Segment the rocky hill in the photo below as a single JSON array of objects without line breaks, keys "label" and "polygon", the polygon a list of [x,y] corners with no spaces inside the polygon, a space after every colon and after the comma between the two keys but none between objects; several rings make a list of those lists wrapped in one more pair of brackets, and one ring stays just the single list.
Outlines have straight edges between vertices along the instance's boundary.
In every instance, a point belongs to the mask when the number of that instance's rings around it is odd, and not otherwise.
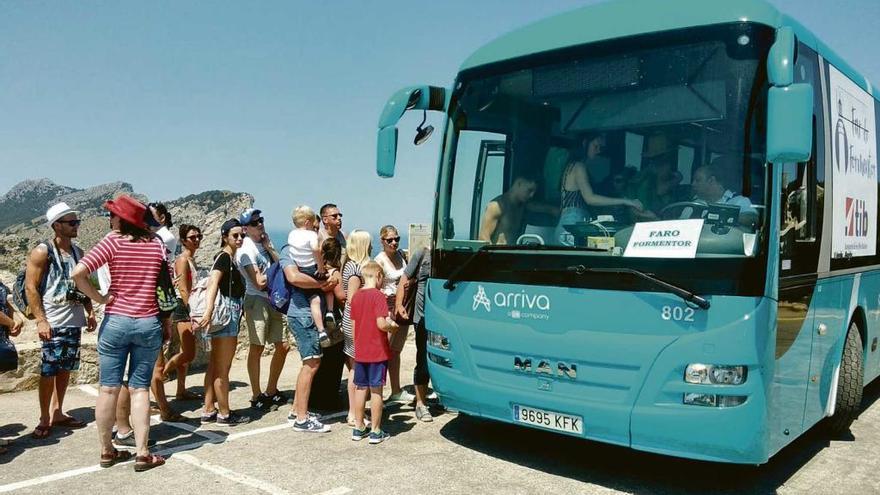
[{"label": "rocky hill", "polygon": [[[145,203],[149,198],[135,192],[130,184],[122,182],[104,184],[84,189],[78,189],[56,184],[48,179],[27,180],[15,186],[0,198],[0,273],[0,279],[8,284],[10,275],[20,270],[23,266],[28,250],[42,240],[49,238],[51,231],[45,224],[43,216],[48,206],[59,201],[64,201],[79,211],[82,222],[77,243],[87,251],[109,231],[109,221],[102,206],[105,201],[123,193],[132,195]],[[181,222],[196,225],[202,229],[205,239],[201,245],[205,247],[197,253],[197,263],[201,266],[208,265],[213,254],[218,250],[220,225],[228,218],[236,216],[246,208],[253,205],[253,197],[246,193],[214,190],[190,195],[170,201],[164,198],[150,199],[163,201],[168,207],[175,225],[171,230],[177,235],[177,227]]]}]

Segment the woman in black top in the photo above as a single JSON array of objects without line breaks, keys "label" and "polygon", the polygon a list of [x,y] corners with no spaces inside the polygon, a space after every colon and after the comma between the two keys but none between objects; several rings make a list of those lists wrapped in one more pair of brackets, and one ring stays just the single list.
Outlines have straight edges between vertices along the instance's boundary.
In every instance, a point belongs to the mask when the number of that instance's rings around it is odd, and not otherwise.
[{"label": "woman in black top", "polygon": [[[221,244],[223,248],[217,255],[209,275],[210,279],[207,287],[205,315],[197,322],[197,327],[205,329],[205,338],[210,339],[211,355],[205,381],[205,405],[202,419],[202,423],[215,422],[221,426],[233,426],[248,422],[249,418],[238,415],[229,409],[229,373],[236,348],[242,311],[242,302],[245,292],[245,283],[234,261],[236,252],[242,245],[245,234],[239,221],[231,218],[221,226]],[[229,323],[218,329],[211,329],[211,323],[215,307],[215,299],[218,292],[230,311]],[[217,408],[213,407],[216,399]]]}]

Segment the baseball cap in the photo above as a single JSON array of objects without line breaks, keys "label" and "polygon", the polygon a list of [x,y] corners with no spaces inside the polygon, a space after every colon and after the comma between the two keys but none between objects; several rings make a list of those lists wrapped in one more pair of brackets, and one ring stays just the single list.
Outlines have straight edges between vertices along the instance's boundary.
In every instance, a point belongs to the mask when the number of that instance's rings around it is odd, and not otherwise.
[{"label": "baseball cap", "polygon": [[260,217],[261,210],[252,208],[248,208],[241,214],[238,220],[242,226],[249,224],[253,220]]}]

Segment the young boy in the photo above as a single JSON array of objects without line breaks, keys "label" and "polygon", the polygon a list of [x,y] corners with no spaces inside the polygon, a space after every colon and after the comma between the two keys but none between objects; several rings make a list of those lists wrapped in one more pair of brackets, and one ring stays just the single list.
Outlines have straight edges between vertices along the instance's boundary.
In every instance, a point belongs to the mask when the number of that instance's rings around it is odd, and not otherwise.
[{"label": "young boy", "polygon": [[[318,240],[318,217],[310,207],[302,205],[294,209],[292,219],[295,227],[288,236],[288,242],[293,259],[300,271],[319,280],[327,279],[325,265]],[[336,321],[333,314],[334,302],[334,296],[333,292],[323,293],[326,303],[326,312],[322,318],[321,299],[322,292],[315,290],[310,295],[310,306],[313,319],[318,330],[320,343],[324,347],[329,341],[325,328],[336,330]]]},{"label": "young boy", "polygon": [[[388,336],[385,334],[398,330],[398,325],[390,319],[386,297],[379,288],[383,282],[383,271],[380,265],[373,260],[363,266],[361,271],[365,286],[356,293],[351,303],[352,331],[354,335],[355,353],[354,381],[355,387],[355,407],[356,416],[355,425],[352,431],[352,440],[357,441],[369,437],[369,444],[379,444],[390,436],[381,429],[383,406],[382,392],[387,371],[388,360],[391,354]],[[371,409],[372,431],[364,424],[364,410],[368,387],[371,394]]]}]

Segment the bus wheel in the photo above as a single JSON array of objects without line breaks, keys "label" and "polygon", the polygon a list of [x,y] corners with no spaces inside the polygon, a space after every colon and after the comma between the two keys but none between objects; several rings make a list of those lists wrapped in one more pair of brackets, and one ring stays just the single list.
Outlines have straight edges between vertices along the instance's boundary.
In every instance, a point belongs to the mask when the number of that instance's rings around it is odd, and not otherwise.
[{"label": "bus wheel", "polygon": [[861,338],[857,326],[854,322],[850,324],[843,350],[836,393],[836,405],[834,414],[828,420],[828,427],[831,434],[837,436],[844,434],[849,431],[850,426],[860,412],[863,389],[863,379],[862,360],[863,350]]}]

